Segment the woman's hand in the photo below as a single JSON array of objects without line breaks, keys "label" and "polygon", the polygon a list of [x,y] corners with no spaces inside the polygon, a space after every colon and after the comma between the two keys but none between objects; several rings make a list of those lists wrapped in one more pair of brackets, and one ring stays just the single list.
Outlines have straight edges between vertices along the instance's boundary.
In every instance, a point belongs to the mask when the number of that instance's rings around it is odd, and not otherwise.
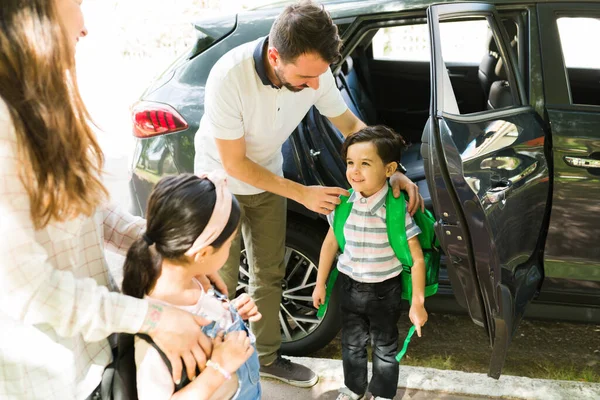
[{"label": "woman's hand", "polygon": [[252,299],[248,294],[244,293],[231,302],[231,303],[236,309],[240,315],[243,320],[248,320],[252,322],[256,322],[262,318],[261,314],[258,310],[256,305]]},{"label": "woman's hand", "polygon": [[251,345],[250,340],[245,331],[233,331],[224,336],[223,332],[220,332],[214,340],[213,345],[213,351],[210,359],[218,364],[230,374],[234,374],[240,366],[242,366],[250,357],[254,351],[254,347]]},{"label": "woman's hand", "polygon": [[193,315],[185,311],[165,305],[150,303],[147,315],[142,327],[139,332],[148,334],[166,355],[171,362],[174,382],[179,384],[182,373],[182,360],[183,358],[189,379],[194,379],[197,365],[201,370],[205,367],[207,359],[211,357],[212,347],[212,341],[201,330],[201,326],[208,325],[210,321],[201,317]]},{"label": "woman's hand", "polygon": [[403,174],[399,172],[395,172],[390,178],[390,184],[395,198],[399,197],[401,191],[405,191],[409,196],[408,210],[411,216],[415,214],[417,210],[425,211],[424,200],[419,193],[419,187]]}]

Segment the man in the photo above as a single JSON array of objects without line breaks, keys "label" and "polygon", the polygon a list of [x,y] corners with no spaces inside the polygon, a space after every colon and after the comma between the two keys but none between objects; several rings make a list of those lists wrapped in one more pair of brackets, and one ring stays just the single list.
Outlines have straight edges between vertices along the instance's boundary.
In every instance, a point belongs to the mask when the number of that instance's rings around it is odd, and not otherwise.
[{"label": "man", "polygon": [[[341,43],[338,32],[329,15],[322,7],[310,2],[301,2],[287,7],[274,23],[269,36],[232,49],[215,64],[207,80],[205,96],[205,112],[195,139],[195,172],[217,169],[226,170],[230,190],[236,195],[243,212],[242,232],[250,267],[250,293],[263,316],[262,320],[252,325],[261,364],[261,375],[275,378],[296,386],[311,387],[319,379],[311,370],[281,357],[279,353],[281,338],[278,315],[282,292],[281,282],[285,275],[286,198],[292,199],[313,211],[327,215],[339,204],[339,196],[349,194],[345,189],[316,186],[304,186],[283,177],[281,147],[313,105],[346,136],[366,126],[346,106],[336,85],[329,65],[339,60]],[[241,239],[238,235],[231,247],[229,258],[221,273],[230,294],[234,294],[238,279]],[[398,172],[392,179],[397,196],[400,188],[408,191],[412,202],[409,206],[412,211],[423,205],[417,186]]]}]

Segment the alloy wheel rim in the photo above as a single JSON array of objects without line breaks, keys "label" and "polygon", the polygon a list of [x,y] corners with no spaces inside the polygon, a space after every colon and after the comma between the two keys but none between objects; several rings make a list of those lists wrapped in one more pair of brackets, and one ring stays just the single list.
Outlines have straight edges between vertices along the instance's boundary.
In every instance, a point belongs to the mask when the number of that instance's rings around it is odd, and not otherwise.
[{"label": "alloy wheel rim", "polygon": [[[304,254],[300,251],[286,246],[284,262],[285,262],[286,272],[282,285],[282,300],[280,306],[279,317],[283,343],[298,341],[308,336],[320,325],[321,321],[317,317],[317,311],[313,306],[312,293],[316,284],[317,266]],[[241,251],[240,262],[240,270],[237,291],[237,295],[248,290],[250,276],[246,251],[245,249]]]}]

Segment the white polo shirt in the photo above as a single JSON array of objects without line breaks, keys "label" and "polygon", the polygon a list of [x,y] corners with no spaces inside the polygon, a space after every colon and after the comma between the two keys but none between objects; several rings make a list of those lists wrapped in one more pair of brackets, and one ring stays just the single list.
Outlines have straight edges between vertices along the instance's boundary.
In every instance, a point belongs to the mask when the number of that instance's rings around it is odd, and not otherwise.
[{"label": "white polo shirt", "polygon": [[[262,59],[267,47],[267,38],[261,38],[255,41],[241,45],[229,51],[215,64],[209,75],[205,90],[205,111],[195,138],[195,173],[219,169],[224,170],[214,139],[234,140],[244,137],[246,144],[246,154],[248,158],[277,175],[283,176],[281,147],[314,104],[321,114],[327,117],[338,117],[348,109],[336,85],[331,70],[320,76],[320,84],[318,89],[306,88],[299,92],[292,92],[285,88],[277,88],[268,80]],[[236,179],[228,176],[229,189],[235,194],[256,194],[264,191]]]}]

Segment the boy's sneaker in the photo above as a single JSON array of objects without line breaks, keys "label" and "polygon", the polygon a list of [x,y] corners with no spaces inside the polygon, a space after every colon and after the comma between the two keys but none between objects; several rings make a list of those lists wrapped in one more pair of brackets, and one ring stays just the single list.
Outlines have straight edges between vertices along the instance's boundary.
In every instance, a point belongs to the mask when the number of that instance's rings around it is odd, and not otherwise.
[{"label": "boy's sneaker", "polygon": [[312,370],[302,365],[293,362],[280,356],[279,355],[271,365],[260,365],[260,376],[277,379],[294,386],[301,387],[312,387],[317,383],[318,377]]}]

